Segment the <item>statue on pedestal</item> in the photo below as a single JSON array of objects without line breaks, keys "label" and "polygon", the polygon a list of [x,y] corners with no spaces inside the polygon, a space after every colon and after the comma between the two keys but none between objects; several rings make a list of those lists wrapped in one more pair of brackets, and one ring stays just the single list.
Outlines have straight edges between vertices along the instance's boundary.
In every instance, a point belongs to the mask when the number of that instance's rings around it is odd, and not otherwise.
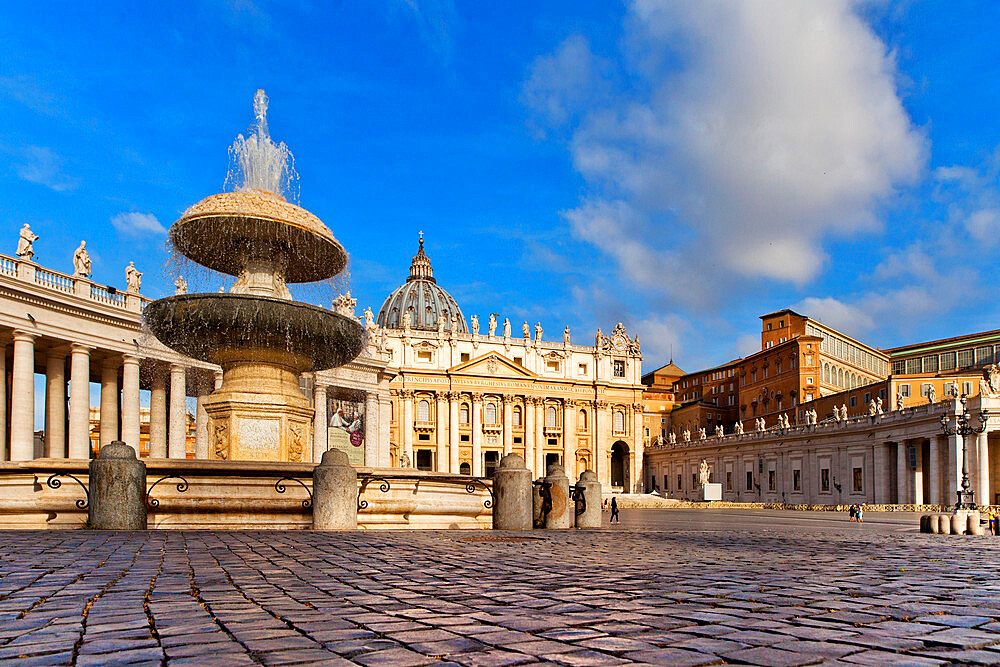
[{"label": "statue on pedestal", "polygon": [[567,325],[564,329],[563,335],[564,343],[565,344],[570,344],[570,327]]},{"label": "statue on pedestal", "polygon": [[364,317],[365,323],[364,325],[367,330],[370,330],[374,328],[374,317],[370,306],[365,309],[364,313]]},{"label": "statue on pedestal", "polygon": [[699,439],[701,440],[705,440],[707,436],[706,437],[706,432],[705,428],[699,428]]},{"label": "statue on pedestal", "polygon": [[488,334],[489,338],[493,338],[497,327],[497,320],[495,314],[491,314],[489,318],[488,325]]},{"label": "statue on pedestal", "polygon": [[479,319],[477,314],[474,314],[471,319],[472,333],[474,336],[478,336],[479,332]]},{"label": "statue on pedestal", "polygon": [[510,323],[509,318],[505,318],[503,328],[503,336],[506,338],[510,338],[511,332],[511,327]]},{"label": "statue on pedestal", "polygon": [[178,276],[174,282],[175,288],[175,295],[180,295],[187,294],[188,290],[188,285],[186,279],[182,276]]},{"label": "statue on pedestal", "polygon": [[40,238],[31,231],[29,226],[26,222],[20,231],[18,243],[16,251],[17,256],[27,261],[32,261],[34,256],[33,243]]},{"label": "statue on pedestal", "polygon": [[904,396],[900,391],[896,396],[896,410],[902,410],[904,405]]},{"label": "statue on pedestal", "polygon": [[675,433],[671,430],[668,435],[668,440],[671,445],[674,445],[676,442],[676,437]]},{"label": "statue on pedestal", "polygon": [[715,436],[720,438],[724,436],[724,430],[722,425],[720,424],[715,427]]},{"label": "statue on pedestal", "polygon": [[134,262],[130,261],[125,271],[126,275],[127,288],[126,292],[138,294],[140,290],[141,286],[142,273],[137,270],[134,266]]},{"label": "statue on pedestal", "polygon": [[928,396],[929,403],[936,403],[936,392],[933,383],[929,388],[927,396]]},{"label": "statue on pedestal", "polygon": [[522,328],[523,337],[526,339],[530,339],[530,329],[529,325],[527,321],[524,321]]},{"label": "statue on pedestal", "polygon": [[710,482],[711,474],[710,466],[708,465],[707,460],[703,459],[702,460],[699,465],[699,481],[700,485],[704,486]]},{"label": "statue on pedestal", "polygon": [[543,333],[543,330],[540,322],[537,322],[535,326],[535,342],[541,342]]},{"label": "statue on pedestal", "polygon": [[86,278],[91,275],[91,260],[86,249],[86,241],[81,241],[73,256],[74,272],[74,276]]},{"label": "statue on pedestal", "polygon": [[734,428],[734,432],[736,435],[741,436],[744,434],[744,428],[741,421],[736,421]]}]

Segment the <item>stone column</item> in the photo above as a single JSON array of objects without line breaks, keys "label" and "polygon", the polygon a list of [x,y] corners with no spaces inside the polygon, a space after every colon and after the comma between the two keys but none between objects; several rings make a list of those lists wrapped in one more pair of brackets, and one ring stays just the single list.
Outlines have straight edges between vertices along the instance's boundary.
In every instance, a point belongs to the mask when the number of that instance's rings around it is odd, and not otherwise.
[{"label": "stone column", "polygon": [[535,398],[532,396],[525,396],[524,401],[524,430],[525,460],[527,468],[531,471],[533,480],[541,474],[536,466],[535,455]]},{"label": "stone column", "polygon": [[45,432],[47,456],[54,458],[67,458],[66,429],[66,398],[65,351],[56,349],[50,349],[47,356],[46,365],[46,399]]},{"label": "stone column", "polygon": [[494,503],[492,508],[493,530],[530,530],[532,526],[532,477],[525,465],[523,458],[516,454],[509,454],[502,458],[493,478]]},{"label": "stone column", "polygon": [[[916,463],[916,469],[910,471],[908,478],[912,500],[913,504],[920,505],[924,504],[923,483],[923,477],[924,473],[922,461],[922,452],[923,440],[917,440],[911,441],[910,445],[915,447]],[[907,459],[909,459],[909,455],[907,451]]]},{"label": "stone column", "polygon": [[169,416],[167,449],[169,458],[186,459],[186,372],[185,367],[179,364],[170,364],[170,373]]},{"label": "stone column", "polygon": [[[369,392],[365,397],[364,438],[364,462],[367,467],[378,467],[388,463],[380,463],[379,456],[380,446],[383,444],[379,436],[380,430],[380,401],[377,393]],[[388,437],[384,444],[388,447]]]},{"label": "stone column", "polygon": [[150,403],[149,445],[151,458],[167,458],[167,410],[166,387],[166,374],[161,366],[157,365],[153,369],[151,380]]},{"label": "stone column", "polygon": [[984,432],[978,435],[977,442],[978,464],[977,470],[978,474],[978,482],[975,489],[977,496],[976,503],[984,505],[988,505],[992,504],[990,485],[988,442],[987,433]]},{"label": "stone column", "polygon": [[118,411],[119,405],[118,370],[121,362],[116,358],[108,358],[103,361],[101,367],[101,385],[100,402],[99,443],[101,447],[114,441],[118,441],[119,419]]},{"label": "stone column", "polygon": [[207,387],[200,385],[197,390],[196,400],[195,433],[195,458],[204,460],[209,458],[209,447],[208,416],[205,406],[205,401],[208,396]]},{"label": "stone column", "polygon": [[35,334],[21,330],[14,330],[13,335],[14,349],[11,388],[10,429],[10,445],[11,461],[26,461],[34,458],[34,350]]},{"label": "stone column", "polygon": [[89,459],[91,447],[89,429],[90,391],[89,383],[90,379],[90,347],[78,344],[71,345],[70,374],[69,427],[69,457],[75,459]]},{"label": "stone column", "polygon": [[562,429],[563,443],[563,462],[564,472],[571,481],[577,477],[576,468],[576,434],[575,401],[571,399],[563,399]]},{"label": "stone column", "polygon": [[900,441],[896,443],[896,465],[897,472],[896,477],[897,483],[896,504],[907,504],[909,500],[907,492],[907,481],[909,474],[905,441]]},{"label": "stone column", "polygon": [[[314,406],[315,412],[313,430],[313,442],[312,461],[318,463],[322,461],[323,455],[328,449],[327,387],[316,381],[314,385]],[[365,422],[367,423],[370,417],[366,408]]]},{"label": "stone column", "polygon": [[483,473],[482,440],[482,409],[483,393],[474,393],[472,396],[473,400],[472,411],[472,438],[473,442],[472,461],[472,470],[473,476],[481,477]]},{"label": "stone column", "polygon": [[[7,461],[7,456],[6,449],[7,437],[6,422],[7,412],[6,399],[7,395],[6,378],[6,344],[0,340],[0,461]],[[47,424],[45,429],[48,430]]]},{"label": "stone column", "polygon": [[546,474],[544,453],[545,447],[545,436],[544,432],[545,418],[544,409],[545,411],[544,399],[540,397],[536,397],[535,412],[535,468],[534,473],[538,479]]},{"label": "stone column", "polygon": [[512,433],[512,418],[513,396],[509,394],[502,394],[503,404],[502,423],[502,436],[503,456],[512,453],[513,434]]},{"label": "stone column", "polygon": [[98,530],[144,530],[147,526],[147,516],[145,500],[146,488],[146,466],[141,461],[137,461],[134,450],[122,442],[118,441],[100,448],[99,457],[89,463],[89,478],[90,502],[88,517],[90,524]]},{"label": "stone column", "polygon": [[137,456],[140,450],[140,367],[138,358],[131,355],[124,355],[122,369],[122,417],[121,421],[122,433],[122,440],[134,450]]},{"label": "stone column", "polygon": [[939,436],[930,438],[929,449],[929,469],[927,473],[929,476],[929,497],[926,501],[931,504],[945,504],[941,492],[941,459],[940,454],[943,436]]},{"label": "stone column", "polygon": [[408,467],[415,467],[415,462],[413,452],[413,390],[403,390],[399,393],[402,399],[403,417],[401,428],[403,445],[403,455],[408,462]]},{"label": "stone column", "polygon": [[575,524],[578,529],[591,528],[600,528],[602,524],[602,489],[595,472],[586,470],[581,473],[577,485],[582,495],[582,500],[576,500],[576,509]]},{"label": "stone column", "polygon": [[449,472],[452,474],[459,474],[460,470],[460,447],[459,418],[460,394],[456,392],[451,392],[448,394],[449,416]]},{"label": "stone column", "polygon": [[[633,435],[632,462],[634,469],[634,474],[631,479],[632,492],[642,492],[652,490],[645,487],[644,452],[645,445],[642,432],[644,408],[643,404],[639,403],[632,406],[632,429]],[[783,491],[787,491],[791,487],[786,454],[785,461],[785,472],[781,475]],[[715,470],[721,474],[721,459]],[[714,482],[725,482],[720,479],[715,479]]]},{"label": "stone column", "polygon": [[436,397],[436,429],[435,429],[437,449],[436,456],[436,470],[439,472],[449,472],[450,464],[450,452],[447,427],[449,419],[449,411],[447,397],[445,392],[437,392]]},{"label": "stone column", "polygon": [[[595,401],[594,420],[594,435],[596,447],[595,458],[595,465],[598,479],[604,487],[611,488],[609,464],[608,438],[611,428],[610,414],[608,410],[608,403],[604,401]],[[685,488],[688,481],[685,480]]]},{"label": "stone column", "polygon": [[547,486],[546,490],[549,496],[548,504],[543,502],[543,508],[548,509],[544,514],[544,528],[549,529],[568,529],[573,527],[575,523],[575,506],[569,491],[569,481],[560,465],[554,464],[547,471],[545,482]]}]

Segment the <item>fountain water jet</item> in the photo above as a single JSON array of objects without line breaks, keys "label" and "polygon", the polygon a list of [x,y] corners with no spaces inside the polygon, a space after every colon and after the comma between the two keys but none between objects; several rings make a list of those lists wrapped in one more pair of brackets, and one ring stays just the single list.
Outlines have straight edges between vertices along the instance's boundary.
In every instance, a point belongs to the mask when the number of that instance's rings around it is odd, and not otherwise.
[{"label": "fountain water jet", "polygon": [[347,254],[328,228],[314,215],[281,196],[291,192],[297,179],[288,147],[271,141],[266,122],[267,98],[262,89],[254,96],[255,130],[247,139],[240,134],[229,151],[234,165],[227,180],[236,190],[210,196],[191,206],[170,228],[169,241],[177,251],[200,265],[237,277],[229,294],[181,294],[147,304],[143,322],[160,341],[178,352],[223,366],[223,384],[204,401],[209,420],[210,458],[228,460],[304,461],[314,411],[299,388],[299,376],[303,371],[327,369],[345,364],[355,358],[364,347],[364,330],[355,319],[293,300],[286,283],[316,282],[339,274],[346,264]]}]

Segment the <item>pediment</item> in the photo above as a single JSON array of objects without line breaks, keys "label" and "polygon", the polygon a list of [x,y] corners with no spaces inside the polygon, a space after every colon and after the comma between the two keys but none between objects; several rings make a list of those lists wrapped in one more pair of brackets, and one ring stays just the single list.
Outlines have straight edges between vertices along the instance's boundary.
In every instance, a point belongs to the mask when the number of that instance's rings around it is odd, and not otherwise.
[{"label": "pediment", "polygon": [[468,375],[528,378],[536,378],[536,375],[518,364],[495,352],[489,352],[478,357],[449,368],[448,372],[452,374]]}]

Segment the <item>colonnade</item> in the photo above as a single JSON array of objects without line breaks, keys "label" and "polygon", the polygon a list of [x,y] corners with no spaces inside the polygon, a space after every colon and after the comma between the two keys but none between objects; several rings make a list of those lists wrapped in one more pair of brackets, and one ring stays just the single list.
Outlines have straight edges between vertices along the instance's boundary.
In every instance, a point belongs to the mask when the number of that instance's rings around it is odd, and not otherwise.
[{"label": "colonnade", "polygon": [[[934,437],[909,440],[886,444],[886,448],[895,447],[895,485],[893,502],[901,504],[914,504],[953,505],[957,500],[957,492],[961,488],[963,461],[963,440],[955,435],[939,435]],[[965,446],[968,457],[969,482],[976,494],[975,501],[980,504],[993,504],[988,436],[985,432],[969,436]],[[889,494],[885,493],[885,501],[889,501]]]}]

